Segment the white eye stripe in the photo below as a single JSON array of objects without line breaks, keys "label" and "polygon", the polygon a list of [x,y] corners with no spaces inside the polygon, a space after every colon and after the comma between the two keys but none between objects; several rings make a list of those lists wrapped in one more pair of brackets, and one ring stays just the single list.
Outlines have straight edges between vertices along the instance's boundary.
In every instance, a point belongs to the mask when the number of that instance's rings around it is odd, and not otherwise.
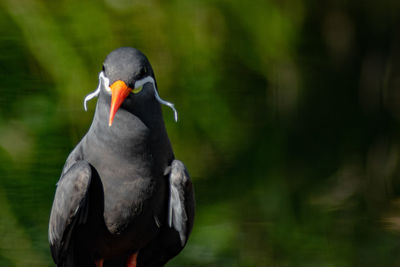
[{"label": "white eye stripe", "polygon": [[[161,99],[157,91],[154,79],[150,76],[148,76],[144,78],[135,82],[134,89],[138,88],[149,82],[153,85],[154,94],[156,99],[159,103],[163,104],[171,108],[174,112],[174,118],[177,123],[178,118],[178,114],[175,108],[173,103]],[[87,95],[84,100],[84,108],[86,112],[87,110],[87,102],[100,94],[101,86],[103,83],[106,90],[107,91],[111,93],[111,88],[109,87],[110,83],[109,79],[105,76],[103,71],[102,70],[99,74],[99,84],[95,91]]]},{"label": "white eye stripe", "polygon": [[104,83],[104,85],[107,91],[111,91],[111,88],[109,87],[110,83],[109,79],[106,77],[105,76],[103,70],[101,73],[100,71],[99,79],[102,79]]},{"label": "white eye stripe", "polygon": [[107,91],[111,92],[111,90],[109,87],[109,80],[104,74],[102,70],[99,74],[99,82],[98,86],[95,91],[87,95],[84,99],[84,108],[86,112],[87,110],[87,102],[95,97],[96,97],[99,95],[101,88],[101,84],[103,83]]},{"label": "white eye stripe", "polygon": [[156,98],[158,102],[165,105],[169,107],[173,110],[174,114],[174,119],[176,123],[178,120],[178,114],[176,109],[175,108],[173,103],[166,101],[160,98],[160,96],[159,96],[154,83],[153,82],[154,93]]},{"label": "white eye stripe", "polygon": [[173,103],[161,99],[157,91],[154,79],[150,76],[148,76],[144,78],[135,82],[135,88],[142,86],[146,83],[150,82],[151,84],[152,82],[155,97],[158,102],[167,106],[171,108],[174,112],[174,118],[177,123],[178,118],[178,114],[175,108]]},{"label": "white eye stripe", "polygon": [[148,76],[144,78],[135,82],[135,88],[137,88],[144,85],[145,83],[150,82],[153,84],[154,87],[155,85],[154,79],[150,76]]}]

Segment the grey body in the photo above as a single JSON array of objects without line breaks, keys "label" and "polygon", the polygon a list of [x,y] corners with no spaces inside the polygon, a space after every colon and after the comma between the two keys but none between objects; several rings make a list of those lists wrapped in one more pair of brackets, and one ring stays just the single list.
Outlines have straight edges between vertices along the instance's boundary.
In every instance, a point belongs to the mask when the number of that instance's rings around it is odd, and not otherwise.
[{"label": "grey body", "polygon": [[[111,98],[104,88],[101,89],[93,121],[89,131],[71,153],[66,162],[57,189],[49,222],[49,239],[53,257],[58,266],[94,266],[95,260],[105,259],[105,266],[126,266],[126,258],[133,253],[139,251],[138,266],[162,266],[171,258],[182,250],[193,225],[194,209],[194,200],[192,186],[188,175],[182,163],[174,159],[174,155],[165,128],[160,105],[155,99],[151,84],[147,83],[138,95],[129,94],[116,114],[112,127],[107,126]],[[110,84],[118,80],[122,80],[132,87],[135,81],[146,75],[154,76],[150,65],[144,55],[132,48],[122,48],[111,53],[104,62],[106,76],[110,79]]]}]

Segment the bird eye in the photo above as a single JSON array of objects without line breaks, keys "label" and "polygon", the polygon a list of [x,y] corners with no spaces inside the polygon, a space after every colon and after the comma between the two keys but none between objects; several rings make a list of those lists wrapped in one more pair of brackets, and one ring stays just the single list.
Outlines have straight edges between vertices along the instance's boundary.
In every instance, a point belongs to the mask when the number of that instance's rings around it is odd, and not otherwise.
[{"label": "bird eye", "polygon": [[143,78],[145,74],[145,69],[142,68],[139,73],[138,78],[139,76],[139,79]]},{"label": "bird eye", "polygon": [[140,86],[132,90],[133,93],[136,94],[140,92],[143,88],[143,85]]}]

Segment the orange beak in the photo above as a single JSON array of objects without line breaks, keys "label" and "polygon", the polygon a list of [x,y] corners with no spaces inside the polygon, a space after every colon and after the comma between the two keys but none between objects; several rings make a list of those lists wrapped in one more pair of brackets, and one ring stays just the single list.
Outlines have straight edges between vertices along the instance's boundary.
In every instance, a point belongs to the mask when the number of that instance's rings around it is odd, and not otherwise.
[{"label": "orange beak", "polygon": [[111,126],[115,115],[117,111],[123,102],[132,90],[132,89],[127,86],[123,81],[119,80],[115,82],[110,86],[112,94],[111,104],[110,111],[109,122],[109,126]]}]

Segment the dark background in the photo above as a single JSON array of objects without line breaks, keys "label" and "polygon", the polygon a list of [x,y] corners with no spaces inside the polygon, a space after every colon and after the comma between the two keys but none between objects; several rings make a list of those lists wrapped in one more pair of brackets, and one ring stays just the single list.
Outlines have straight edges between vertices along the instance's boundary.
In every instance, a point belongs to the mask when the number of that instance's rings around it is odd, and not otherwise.
[{"label": "dark background", "polygon": [[174,103],[179,113],[179,122],[175,123],[170,109],[164,108],[164,117],[176,155],[188,168],[196,188],[197,210],[195,226],[187,247],[169,266],[400,266],[400,260],[400,23],[400,1],[358,1],[264,0],[244,1],[212,0],[136,1],[122,0],[88,1],[0,0],[0,266],[53,266],[47,243],[47,223],[57,180],[67,156],[89,127],[96,102],[90,101],[88,113],[83,111],[83,97],[97,87],[99,70],[106,55],[119,46],[137,47],[147,55],[155,71],[161,97]]}]

